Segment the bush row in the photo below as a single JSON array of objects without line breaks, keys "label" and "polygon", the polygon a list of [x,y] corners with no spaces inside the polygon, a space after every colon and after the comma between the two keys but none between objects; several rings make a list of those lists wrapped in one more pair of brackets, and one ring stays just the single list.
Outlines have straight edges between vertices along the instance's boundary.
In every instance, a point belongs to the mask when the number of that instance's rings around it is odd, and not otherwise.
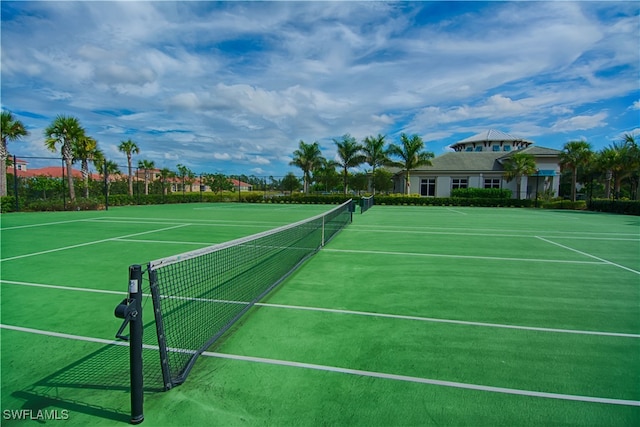
[{"label": "bush row", "polygon": [[[291,195],[266,195],[262,192],[246,192],[244,193],[223,193],[219,194],[207,193],[195,193],[160,195],[140,195],[136,196],[114,195],[109,198],[109,206],[191,203],[207,202],[280,203],[319,204],[340,204],[351,198],[357,201],[361,197],[338,194],[320,195],[307,195],[300,193],[295,193]],[[375,205],[442,206],[510,207],[535,207],[535,200],[519,200],[507,198],[484,197],[480,198],[465,197],[431,198],[421,197],[417,195],[376,195],[375,200]],[[588,203],[584,201],[573,201],[556,199],[549,201],[538,201],[538,206],[548,209],[568,209],[577,210],[588,209],[594,211],[633,215],[640,215],[640,201],[629,201],[593,200]],[[27,201],[20,198],[19,205],[21,211],[63,211],[65,205],[61,199],[49,200],[35,200]],[[66,210],[99,210],[105,208],[105,200],[101,198],[79,198],[73,203],[66,201]],[[1,212],[13,212],[15,208],[15,198],[11,196],[1,197]]]},{"label": "bush row", "polygon": [[640,201],[624,200],[595,199],[588,202],[588,209],[592,211],[607,212],[621,214],[640,216]]},{"label": "bush row", "polygon": [[527,200],[487,198],[462,198],[458,197],[440,198],[433,198],[406,196],[402,197],[394,196],[375,196],[375,205],[400,205],[423,206],[468,206],[491,207],[530,207],[534,206],[535,201],[531,200]]},{"label": "bush row", "polygon": [[453,189],[451,192],[451,198],[463,198],[486,199],[511,199],[512,195],[512,191],[508,189],[488,188],[460,188],[458,189]]}]

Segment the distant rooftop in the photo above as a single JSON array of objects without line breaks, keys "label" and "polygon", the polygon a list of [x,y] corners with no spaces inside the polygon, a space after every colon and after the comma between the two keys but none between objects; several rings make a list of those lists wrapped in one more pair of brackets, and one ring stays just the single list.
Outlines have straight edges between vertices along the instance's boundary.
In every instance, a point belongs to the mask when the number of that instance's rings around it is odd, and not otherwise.
[{"label": "distant rooftop", "polygon": [[469,137],[451,145],[451,148],[456,151],[484,151],[481,149],[475,150],[480,147],[487,149],[494,146],[500,147],[507,146],[509,152],[511,148],[516,149],[525,148],[534,143],[533,142],[506,133],[495,129],[491,129]]}]

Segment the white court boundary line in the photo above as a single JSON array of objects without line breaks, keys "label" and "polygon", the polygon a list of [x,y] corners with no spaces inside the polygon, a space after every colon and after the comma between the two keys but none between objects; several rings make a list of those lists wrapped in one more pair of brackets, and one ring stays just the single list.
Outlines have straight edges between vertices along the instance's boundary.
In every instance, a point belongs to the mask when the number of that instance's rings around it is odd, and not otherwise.
[{"label": "white court boundary line", "polygon": [[109,238],[63,247],[32,253],[6,258],[0,259],[0,262],[3,262],[12,260],[25,258],[38,255],[50,253],[72,249],[96,244],[108,242],[131,237],[154,233],[168,230],[188,226],[192,224],[181,224],[175,226],[154,230],[137,233]]},{"label": "white court boundary line", "polygon": [[[383,379],[432,385],[478,391],[552,399],[627,406],[640,406],[640,401],[564,394],[517,389],[448,381],[378,372],[353,369],[324,365],[275,359],[230,354],[204,351],[202,355],[209,357],[297,368]],[[0,328],[14,331],[74,340],[112,345],[129,346],[127,342],[109,340],[63,333],[52,332],[10,325],[0,324]],[[158,350],[158,346],[142,345],[144,349]],[[190,350],[176,349],[170,349],[170,351],[191,352]]]},{"label": "white court boundary line", "polygon": [[593,255],[570,247],[560,244],[539,236],[535,236],[536,238],[546,242],[557,246],[562,248],[582,255],[590,258],[598,260],[606,264],[614,266],[631,272],[640,275],[640,271],[635,270],[621,265],[607,260]]},{"label": "white court boundary line", "polygon": [[[345,229],[345,231],[353,232],[382,233],[405,234],[415,235],[419,234],[432,235],[449,235],[458,236],[495,237],[528,238],[538,237],[537,235],[529,234],[512,234],[490,233],[471,232],[435,231],[413,230],[374,229],[350,227]],[[640,242],[640,238],[608,237],[600,237],[578,236],[564,235],[562,236],[547,236],[551,238],[567,239],[586,240],[600,240],[623,241],[629,241]]]},{"label": "white court boundary line", "polygon": [[[355,315],[403,320],[455,324],[460,325],[536,331],[541,332],[576,334],[612,337],[635,338],[640,338],[640,334],[635,334],[612,332],[564,329],[514,325],[467,321],[451,319],[445,319],[403,315],[368,312],[317,307],[301,306],[266,303],[257,302],[254,306],[299,310],[315,311],[320,312]],[[0,279],[0,283],[63,290],[121,295],[127,295],[127,292],[63,286],[42,284],[5,280]],[[247,305],[250,302],[240,301],[230,301],[215,299],[185,297],[173,296],[164,296],[165,298],[189,300],[201,302],[241,304]],[[144,297],[150,297],[150,294],[143,294]]]},{"label": "white court boundary line", "polygon": [[484,256],[464,255],[446,254],[424,253],[405,252],[385,251],[359,250],[325,248],[321,251],[336,252],[356,253],[378,255],[392,255],[405,256],[428,257],[455,258],[468,259],[478,259],[485,260],[506,261],[529,262],[560,263],[569,264],[587,264],[596,265],[609,264],[603,260],[598,261],[600,262],[592,261],[566,260],[548,259],[524,258],[496,257]]}]

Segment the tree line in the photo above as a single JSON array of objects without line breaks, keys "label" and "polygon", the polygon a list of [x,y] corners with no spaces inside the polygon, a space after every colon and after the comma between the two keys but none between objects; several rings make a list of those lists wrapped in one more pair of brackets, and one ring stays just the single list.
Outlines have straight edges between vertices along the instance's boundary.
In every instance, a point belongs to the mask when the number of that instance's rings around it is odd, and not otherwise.
[{"label": "tree line", "polygon": [[[392,190],[392,175],[385,167],[400,168],[405,179],[404,193],[410,194],[410,173],[417,168],[430,165],[434,154],[425,150],[425,144],[419,136],[401,133],[398,143],[388,142],[386,135],[368,136],[359,142],[348,133],[333,141],[336,148],[336,161],[324,157],[318,142],[307,143],[301,139],[289,165],[298,167],[302,172],[302,188],[304,192],[330,192],[340,188],[346,195],[350,189],[372,192]],[[628,198],[637,200],[640,177],[640,150],[634,134],[627,133],[620,140],[596,152],[588,141],[571,141],[564,144],[560,157],[560,165],[567,177],[564,185],[570,191],[572,200],[576,200],[579,183],[593,195],[605,198]],[[72,202],[76,197],[71,165],[80,162],[84,196],[89,197],[89,164],[93,163],[100,174],[116,175],[121,173],[117,164],[106,158],[96,139],[88,135],[77,118],[59,114],[44,131],[44,144],[50,151],[61,153],[65,165],[68,190]],[[244,175],[202,174],[198,176],[186,166],[178,163],[176,172],[166,168],[158,170],[157,176],[162,193],[166,194],[169,184],[178,180],[183,191],[200,177],[200,185],[207,185],[214,193],[234,189],[228,178],[248,183],[254,188],[296,191],[301,181],[291,172],[279,180],[270,175],[268,183],[265,178]],[[9,155],[7,145],[8,141],[17,141],[29,134],[23,123],[15,118],[11,112],[3,110],[1,116],[0,173],[0,196],[7,196],[7,162]],[[505,178],[509,181],[515,178],[518,195],[522,176],[536,175],[535,158],[528,154],[515,152],[504,162]],[[133,196],[133,156],[140,153],[140,148],[134,141],[128,139],[120,142],[117,149],[127,157],[127,193]],[[144,159],[137,162],[137,169],[143,173],[145,195],[149,193],[149,186],[153,180],[152,174],[156,169],[153,161]],[[366,165],[363,172],[351,173],[350,170]]]}]

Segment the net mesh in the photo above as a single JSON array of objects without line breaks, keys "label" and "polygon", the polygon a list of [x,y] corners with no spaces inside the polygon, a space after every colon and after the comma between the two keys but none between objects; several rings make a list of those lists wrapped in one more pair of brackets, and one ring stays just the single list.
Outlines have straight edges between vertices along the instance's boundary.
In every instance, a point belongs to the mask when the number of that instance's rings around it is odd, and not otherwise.
[{"label": "net mesh", "polygon": [[166,390],[184,381],[198,355],[205,350],[254,304],[279,283],[351,221],[351,200],[326,213],[300,222],[244,238],[152,262],[148,268],[152,294],[164,384]]}]

